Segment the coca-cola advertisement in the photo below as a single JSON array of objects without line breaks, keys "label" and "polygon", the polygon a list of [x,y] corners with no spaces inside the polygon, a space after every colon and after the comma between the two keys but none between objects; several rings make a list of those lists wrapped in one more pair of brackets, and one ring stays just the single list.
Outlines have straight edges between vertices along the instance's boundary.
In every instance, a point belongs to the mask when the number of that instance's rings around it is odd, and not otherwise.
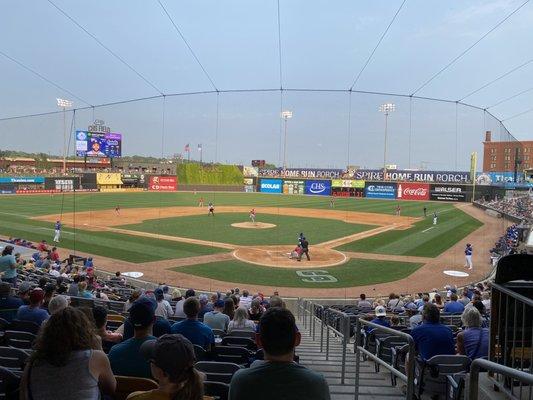
[{"label": "coca-cola advertisement", "polygon": [[430,196],[430,184],[416,183],[402,182],[398,183],[397,190],[397,194],[396,198],[400,200],[428,200]]}]

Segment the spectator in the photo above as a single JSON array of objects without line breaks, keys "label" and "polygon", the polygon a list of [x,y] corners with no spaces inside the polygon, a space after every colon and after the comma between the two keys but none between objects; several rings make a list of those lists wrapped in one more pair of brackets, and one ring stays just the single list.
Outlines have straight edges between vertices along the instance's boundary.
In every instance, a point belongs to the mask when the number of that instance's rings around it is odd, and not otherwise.
[{"label": "spectator", "polygon": [[128,321],[132,324],[134,331],[134,336],[112,347],[109,353],[109,358],[113,372],[117,375],[134,376],[152,379],[149,363],[145,360],[140,352],[140,348],[143,343],[148,340],[156,339],[152,334],[152,329],[155,319],[155,312],[156,306],[155,301],[146,297],[142,297],[133,303],[129,311]]},{"label": "spectator", "polygon": [[389,299],[386,304],[386,308],[392,310],[404,307],[404,303],[397,294],[393,293],[389,294]]},{"label": "spectator", "polygon": [[419,309],[408,308],[407,310],[406,308],[407,316],[409,316],[409,326],[411,329],[421,324],[422,324],[422,314],[417,310]]},{"label": "spectator", "polygon": [[237,309],[239,307],[240,301],[240,296],[237,294],[233,294],[229,297],[233,300],[234,305],[234,309]]},{"label": "spectator", "polygon": [[206,313],[213,310],[212,306],[209,304],[207,295],[203,294],[199,296],[200,307],[200,311],[198,317],[203,320],[205,313]]},{"label": "spectator", "polygon": [[94,297],[101,300],[105,301],[109,301],[109,298],[107,294],[102,291],[102,288],[97,288]]},{"label": "spectator", "polygon": [[121,276],[121,272],[120,271],[116,271],[115,276],[110,279],[113,283],[120,285],[125,285],[126,283],[126,282],[125,278]]},{"label": "spectator", "polygon": [[482,297],[482,302],[487,312],[489,313],[491,309],[491,304],[490,293],[488,292],[483,292]]},{"label": "spectator", "polygon": [[69,306],[69,303],[66,297],[62,295],[57,295],[50,300],[48,307],[48,311],[50,315],[51,315],[55,314]]},{"label": "spectator", "polygon": [[84,314],[75,308],[67,307],[53,315],[44,326],[37,339],[34,352],[26,366],[20,386],[21,392],[21,399],[53,400],[58,399],[80,399],[95,400],[100,399],[100,392],[109,395],[113,394],[116,386],[116,381],[111,370],[108,358],[102,351],[98,350],[98,341],[91,328],[90,323]]},{"label": "spectator", "polygon": [[457,294],[453,293],[452,293],[450,297],[450,301],[445,304],[444,309],[443,311],[447,313],[456,314],[461,314],[464,310],[465,306],[460,302],[458,300]]},{"label": "spectator", "polygon": [[440,294],[438,293],[436,293],[433,300],[433,304],[434,304],[440,309],[444,308],[444,304],[445,305]]},{"label": "spectator", "polygon": [[180,334],[184,336],[193,343],[200,346],[206,350],[210,351],[214,345],[214,335],[211,328],[198,320],[198,314],[200,310],[200,303],[196,297],[190,297],[185,300],[183,307],[183,310],[187,318],[186,320],[174,323],[171,328],[171,333],[176,334]]},{"label": "spectator", "polygon": [[269,303],[269,308],[272,307],[272,308],[277,307],[285,308],[285,304],[281,298],[279,296],[275,295],[273,296],[271,296]]},{"label": "spectator", "polygon": [[0,282],[0,317],[4,319],[10,323],[15,317],[19,308],[24,305],[23,301],[19,298],[12,295],[12,287],[10,283],[6,282]]},{"label": "spectator", "polygon": [[48,252],[47,240],[42,240],[37,247],[37,250],[40,252]]},{"label": "spectator", "polygon": [[175,313],[174,315],[179,318],[186,318],[186,315],[183,310],[184,303],[187,298],[196,296],[195,295],[195,291],[192,289],[188,289],[185,294],[185,298],[180,300],[176,303],[175,309]]},{"label": "spectator", "polygon": [[390,319],[390,326],[395,329],[399,327],[400,325],[400,320],[398,316],[396,315],[392,315]]},{"label": "spectator", "polygon": [[2,281],[7,282],[16,287],[17,273],[17,264],[15,256],[13,254],[14,247],[8,244],[3,250],[0,257],[0,273],[2,273],[1,277]]},{"label": "spectator", "polygon": [[361,294],[357,304],[358,308],[368,308],[368,309],[372,308],[372,304],[367,300],[366,301],[366,296],[365,294]]},{"label": "spectator", "polygon": [[117,342],[122,342],[123,336],[121,333],[115,333],[106,329],[107,321],[107,309],[101,306],[95,306],[92,308],[92,312],[96,329],[96,332],[100,337],[102,341],[118,343]]},{"label": "spectator", "polygon": [[430,299],[428,294],[423,294],[419,302],[418,301],[419,307],[419,312],[422,312],[426,304],[429,304]]},{"label": "spectator", "polygon": [[422,315],[423,320],[422,324],[413,328],[411,332],[417,351],[423,360],[427,360],[436,355],[451,355],[455,354],[455,345],[453,335],[451,329],[440,323],[440,314],[438,308],[432,304],[427,304],[424,308]]},{"label": "spectator", "polygon": [[[384,306],[377,306],[375,309],[375,316],[377,317],[370,321],[370,322],[386,327],[390,327],[390,323],[389,322],[386,318],[386,310]],[[371,332],[375,329],[369,326],[366,326],[365,329],[369,334]]]},{"label": "spectator", "polygon": [[228,297],[224,301],[224,306],[223,313],[228,316],[230,320],[232,320],[234,316],[235,308],[235,304],[232,299]]},{"label": "spectator", "polygon": [[53,297],[55,293],[56,289],[56,285],[50,282],[45,285],[44,290],[44,296],[42,308],[48,310],[48,306],[50,301]]},{"label": "spectator", "polygon": [[157,288],[154,292],[155,298],[157,302],[157,307],[155,311],[155,313],[156,317],[160,317],[166,319],[167,319],[173,315],[173,310],[168,301],[164,299],[164,293],[162,289],[161,288]]},{"label": "spectator", "polygon": [[461,317],[463,325],[463,330],[457,334],[457,354],[466,355],[472,360],[479,358],[488,356],[489,336],[489,329],[481,327],[482,317],[478,310],[474,307],[467,308]]},{"label": "spectator", "polygon": [[34,288],[30,294],[30,304],[20,306],[17,312],[16,319],[24,321],[29,321],[34,322],[40,326],[43,322],[48,319],[49,315],[47,311],[41,308],[43,303],[44,295],[44,291],[40,288]]},{"label": "spectator", "polygon": [[69,289],[68,287],[67,295],[74,297],[77,297],[79,294],[79,290],[78,285],[80,281],[80,277],[77,275],[73,277],[73,282],[69,284]]},{"label": "spectator", "polygon": [[176,302],[182,299],[181,291],[178,289],[174,289],[172,292],[171,297],[172,295],[172,301],[176,301]]},{"label": "spectator", "polygon": [[91,299],[93,298],[93,294],[89,291],[87,289],[87,282],[83,281],[80,281],[78,285],[78,296],[81,297]]},{"label": "spectator", "polygon": [[141,295],[141,290],[139,289],[135,289],[131,294],[127,301],[125,303],[124,308],[124,312],[128,312],[132,305]]},{"label": "spectator", "polygon": [[229,323],[227,331],[229,333],[234,330],[256,331],[255,330],[256,327],[254,322],[248,319],[248,313],[245,307],[239,307],[235,312],[233,320]]},{"label": "spectator", "polygon": [[252,298],[249,294],[248,290],[243,290],[242,295],[240,298],[240,306],[245,308],[247,310],[250,308],[252,300]]},{"label": "spectator", "polygon": [[60,261],[60,257],[58,251],[57,252],[57,247],[53,247],[50,253],[51,262],[52,260],[55,264],[55,262]]},{"label": "spectator", "polygon": [[22,300],[24,304],[28,305],[29,303],[29,297],[31,289],[31,284],[27,281],[23,281],[20,285],[18,289],[18,297]]},{"label": "spectator", "polygon": [[253,321],[259,321],[264,312],[264,308],[261,304],[261,300],[258,296],[252,300],[251,306],[248,312],[249,314],[249,319]]},{"label": "spectator", "polygon": [[169,287],[167,285],[163,285],[162,288],[164,296],[164,299],[169,302],[172,301],[172,296],[169,292]]},{"label": "spectator", "polygon": [[229,400],[248,400],[253,392],[254,400],[288,399],[295,400],[329,400],[330,396],[327,382],[323,376],[294,362],[294,348],[300,344],[301,336],[297,329],[294,317],[290,311],[275,306],[266,311],[261,318],[259,325],[258,345],[264,349],[264,360],[257,360],[253,362],[250,368],[237,371],[231,379]]},{"label": "spectator", "polygon": [[222,300],[217,300],[214,305],[214,311],[208,312],[204,315],[204,323],[212,329],[216,329],[226,331],[228,327],[230,320],[229,316],[222,312],[224,308],[225,302]]},{"label": "spectator", "polygon": [[463,291],[461,299],[457,300],[465,306],[471,301],[471,296],[469,296],[469,291],[466,287]]},{"label": "spectator", "polygon": [[159,388],[146,392],[134,392],[128,396],[127,400],[168,399],[202,400],[203,396],[203,376],[194,368],[195,358],[194,348],[190,341],[181,335],[165,335],[156,340],[151,340],[146,342],[142,345],[141,350],[146,359],[150,361],[152,375],[159,384]]},{"label": "spectator", "polygon": [[85,261],[84,263],[84,267],[87,268],[95,267],[94,266],[93,259],[92,257],[88,257]]}]

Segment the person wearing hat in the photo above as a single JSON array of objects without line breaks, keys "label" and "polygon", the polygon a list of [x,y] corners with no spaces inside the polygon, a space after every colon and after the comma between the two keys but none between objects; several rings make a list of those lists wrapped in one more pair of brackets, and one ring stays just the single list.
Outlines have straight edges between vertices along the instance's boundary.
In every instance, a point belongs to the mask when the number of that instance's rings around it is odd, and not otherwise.
[{"label": "person wearing hat", "polygon": [[12,288],[10,284],[6,282],[0,282],[0,317],[10,322],[13,320],[17,313],[18,308],[24,304],[20,298],[11,295]]},{"label": "person wearing hat", "polygon": [[156,340],[150,340],[145,342],[141,347],[141,352],[145,358],[149,361],[152,375],[159,385],[158,389],[142,392],[135,392],[130,394],[127,398],[129,400],[179,399],[194,400],[201,400],[203,397],[203,375],[193,367],[196,360],[193,346],[191,342],[183,336],[179,334],[169,334],[163,336]]},{"label": "person wearing hat", "polygon": [[3,250],[0,257],[0,269],[1,277],[2,281],[11,283],[14,287],[16,285],[17,275],[17,262],[15,257],[13,254],[14,247],[8,244]]},{"label": "person wearing hat", "polygon": [[29,302],[29,297],[31,289],[31,285],[29,281],[24,281],[19,285],[17,296],[22,300],[24,304],[29,305],[30,301]]},{"label": "person wearing hat", "polygon": [[206,325],[212,329],[216,329],[226,331],[230,320],[229,316],[223,313],[224,308],[225,304],[224,300],[217,300],[214,304],[214,310],[206,313],[205,312],[203,321],[205,325]]},{"label": "person wearing hat", "polygon": [[162,288],[158,288],[154,290],[154,295],[157,302],[157,307],[155,311],[155,316],[167,319],[173,315],[173,310],[169,302],[164,299],[164,293]]},{"label": "person wearing hat", "polygon": [[469,270],[473,269],[472,254],[473,256],[473,248],[471,244],[467,242],[466,247],[464,252],[465,256],[465,269],[467,266]]},{"label": "person wearing hat", "polygon": [[144,296],[134,302],[129,310],[129,316],[127,321],[133,326],[134,332],[134,336],[112,347],[109,353],[109,358],[114,375],[134,376],[152,379],[149,363],[145,359],[140,352],[141,345],[148,340],[156,339],[152,334],[152,329],[155,319],[155,313],[156,305],[154,300]]},{"label": "person wearing hat", "polygon": [[17,312],[16,319],[23,321],[29,321],[34,322],[39,325],[49,318],[47,310],[41,308],[44,298],[44,290],[40,288],[36,288],[31,291],[30,296],[30,304],[20,306]]},{"label": "person wearing hat", "polygon": [[[375,318],[370,321],[370,322],[386,327],[390,327],[390,324],[386,317],[386,308],[380,305],[375,308]],[[365,329],[368,333],[372,332],[375,328],[373,328],[369,326],[365,327]]]}]

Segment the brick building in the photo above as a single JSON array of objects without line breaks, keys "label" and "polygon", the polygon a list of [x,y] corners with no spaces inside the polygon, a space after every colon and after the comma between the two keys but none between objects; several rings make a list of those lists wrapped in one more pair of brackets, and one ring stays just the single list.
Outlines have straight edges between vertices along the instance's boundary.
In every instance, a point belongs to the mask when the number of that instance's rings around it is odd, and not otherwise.
[{"label": "brick building", "polygon": [[515,161],[517,157],[520,162],[517,169],[519,173],[525,169],[533,168],[533,141],[492,141],[491,132],[487,130],[483,144],[484,148],[483,157],[483,172],[513,172],[515,167]]}]

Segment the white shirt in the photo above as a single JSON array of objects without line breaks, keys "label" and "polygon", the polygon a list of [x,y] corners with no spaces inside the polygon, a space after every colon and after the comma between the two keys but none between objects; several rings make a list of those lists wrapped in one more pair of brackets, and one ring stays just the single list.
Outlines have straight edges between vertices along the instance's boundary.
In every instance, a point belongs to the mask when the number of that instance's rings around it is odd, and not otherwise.
[{"label": "white shirt", "polygon": [[227,332],[229,333],[233,330],[246,330],[255,331],[255,324],[253,321],[249,320],[245,320],[243,325],[236,325],[235,321],[230,321],[228,325]]},{"label": "white shirt", "polygon": [[250,296],[246,296],[248,297],[241,297],[240,300],[239,304],[240,306],[246,308],[247,310],[251,307],[252,297]]},{"label": "white shirt", "polygon": [[185,301],[185,299],[182,299],[177,302],[175,307],[175,311],[174,315],[177,317],[182,318],[186,318],[186,316],[184,312],[183,311],[183,305]]},{"label": "white shirt", "polygon": [[174,314],[172,308],[167,300],[157,301],[157,307],[155,311],[155,316],[158,317],[162,317],[166,319]]}]

